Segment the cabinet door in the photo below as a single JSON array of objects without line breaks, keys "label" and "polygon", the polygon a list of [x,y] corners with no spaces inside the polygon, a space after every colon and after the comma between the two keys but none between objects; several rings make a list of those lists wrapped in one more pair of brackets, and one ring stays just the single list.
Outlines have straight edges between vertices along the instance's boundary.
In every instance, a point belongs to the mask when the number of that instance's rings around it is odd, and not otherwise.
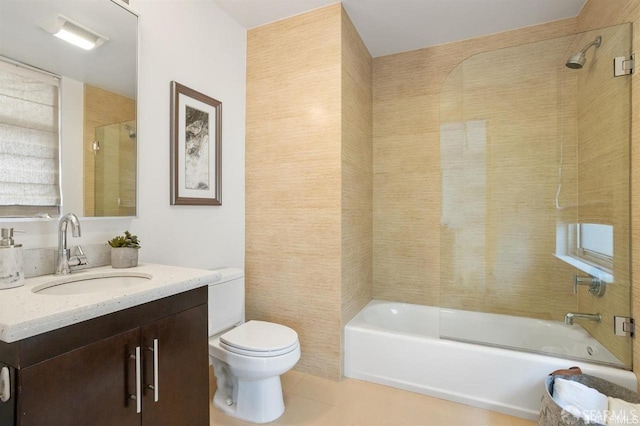
[{"label": "cabinet door", "polygon": [[128,397],[136,392],[136,361],[130,357],[140,340],[139,328],[135,329],[77,349],[20,370],[18,374],[18,425],[25,426],[111,425],[126,426],[141,425],[141,415],[136,412],[136,402]]},{"label": "cabinet door", "polygon": [[[142,423],[148,426],[172,426],[176,425],[205,426],[209,425],[208,377],[208,350],[207,305],[205,304],[143,326],[141,330],[141,335],[144,352],[144,381]],[[154,376],[154,354],[152,349],[157,338],[157,346],[158,374]],[[155,401],[155,390],[150,388],[157,381],[159,401]]]}]

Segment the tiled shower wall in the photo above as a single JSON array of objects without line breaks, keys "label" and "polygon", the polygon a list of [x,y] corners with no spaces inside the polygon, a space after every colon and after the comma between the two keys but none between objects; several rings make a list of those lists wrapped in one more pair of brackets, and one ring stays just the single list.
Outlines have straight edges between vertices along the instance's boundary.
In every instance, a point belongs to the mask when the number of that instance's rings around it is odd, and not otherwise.
[{"label": "tiled shower wall", "polygon": [[[637,255],[640,251],[640,192],[636,189],[640,187],[640,130],[640,76],[637,71],[632,77],[632,84],[631,107],[632,111],[631,124],[631,249],[632,256],[631,261],[631,280],[632,294],[631,307],[632,315],[637,317],[640,310],[640,263]],[[581,32],[629,22],[633,24],[633,38],[632,42],[633,50],[637,52],[640,45],[640,3],[634,0],[589,0],[583,8],[577,19],[577,30]],[[637,337],[633,340],[633,363],[636,376],[640,376],[640,344]]]},{"label": "tiled shower wall", "polygon": [[631,354],[629,338],[614,335],[614,316],[629,316],[630,280],[630,230],[629,189],[630,157],[629,153],[630,105],[629,91],[631,77],[613,77],[612,62],[614,57],[628,55],[631,36],[630,25],[617,25],[581,33],[577,38],[578,45],[585,46],[597,36],[602,36],[602,44],[593,54],[591,61],[578,73],[577,90],[578,120],[578,194],[577,213],[578,223],[596,223],[612,225],[614,230],[613,265],[614,284],[608,285],[603,297],[592,297],[585,286],[578,290],[578,312],[592,312],[602,314],[601,323],[585,322],[581,325],[601,342],[626,365],[631,365]]}]

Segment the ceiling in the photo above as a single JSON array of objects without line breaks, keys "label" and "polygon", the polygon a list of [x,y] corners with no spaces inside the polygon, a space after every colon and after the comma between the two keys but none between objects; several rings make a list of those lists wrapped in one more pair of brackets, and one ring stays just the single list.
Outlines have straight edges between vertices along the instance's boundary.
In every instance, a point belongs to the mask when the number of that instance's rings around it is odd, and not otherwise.
[{"label": "ceiling", "polygon": [[[373,57],[381,56],[480,36],[576,16],[587,0],[342,0],[343,5]],[[336,0],[212,0],[243,27],[249,29],[334,3]]]},{"label": "ceiling", "polygon": [[[8,1],[0,0],[0,55],[25,64],[62,76],[67,77],[136,99],[137,39],[137,17],[126,9],[110,1],[95,2],[71,0],[23,1]],[[52,27],[58,15],[63,15],[79,23],[108,38],[107,42],[91,51],[85,51],[55,37],[44,29]]]}]

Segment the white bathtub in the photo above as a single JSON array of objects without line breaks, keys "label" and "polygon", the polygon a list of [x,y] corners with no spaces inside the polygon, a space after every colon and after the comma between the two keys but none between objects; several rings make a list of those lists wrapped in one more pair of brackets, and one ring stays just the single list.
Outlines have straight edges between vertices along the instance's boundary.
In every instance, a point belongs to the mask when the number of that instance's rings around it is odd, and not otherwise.
[{"label": "white bathtub", "polygon": [[[588,362],[572,360],[545,355],[449,340],[439,338],[440,308],[373,300],[345,326],[345,376],[351,377],[420,393],[529,419],[536,419],[546,376],[553,370],[579,365],[585,373],[594,375],[636,391],[636,376],[629,371]],[[457,312],[464,321],[457,321],[465,330],[484,321],[486,327],[478,327],[484,333],[487,327],[494,329],[504,326],[506,318],[514,320],[514,324],[523,327],[522,332],[514,332],[510,324],[506,330],[497,331],[492,335],[503,337],[511,334],[519,337],[523,334],[533,335],[522,322],[522,318],[446,310],[443,315],[455,316]],[[552,328],[553,321],[539,321],[530,319],[529,329]],[[580,350],[581,345],[572,343],[559,350],[562,356],[572,356],[562,351]],[[451,328],[456,321],[446,320],[446,333],[464,336]],[[593,353],[602,354],[607,350],[599,345]],[[563,339],[555,339],[554,347]],[[593,338],[588,344],[595,345]],[[494,344],[507,345],[502,341]]]},{"label": "white bathtub", "polygon": [[[549,355],[582,360],[598,364],[604,364],[622,368],[626,366],[576,322],[572,325],[567,325],[562,322],[466,311],[441,308],[439,317],[440,337],[469,342],[483,342],[491,345],[530,351]],[[381,310],[378,314],[373,316],[365,314],[365,319],[376,324],[375,318],[382,316],[390,309],[381,304],[374,306],[374,311]],[[406,310],[417,312],[421,309],[410,308]]]}]

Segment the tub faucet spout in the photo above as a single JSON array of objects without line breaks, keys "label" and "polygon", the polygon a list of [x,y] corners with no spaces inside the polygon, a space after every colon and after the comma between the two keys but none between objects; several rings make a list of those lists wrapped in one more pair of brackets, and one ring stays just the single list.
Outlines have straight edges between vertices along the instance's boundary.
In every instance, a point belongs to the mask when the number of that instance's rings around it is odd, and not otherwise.
[{"label": "tub faucet spout", "polygon": [[565,324],[569,325],[573,325],[574,318],[575,319],[581,319],[593,321],[597,322],[601,322],[601,315],[598,313],[594,314],[586,313],[573,313],[571,312],[566,314],[565,319]]}]

